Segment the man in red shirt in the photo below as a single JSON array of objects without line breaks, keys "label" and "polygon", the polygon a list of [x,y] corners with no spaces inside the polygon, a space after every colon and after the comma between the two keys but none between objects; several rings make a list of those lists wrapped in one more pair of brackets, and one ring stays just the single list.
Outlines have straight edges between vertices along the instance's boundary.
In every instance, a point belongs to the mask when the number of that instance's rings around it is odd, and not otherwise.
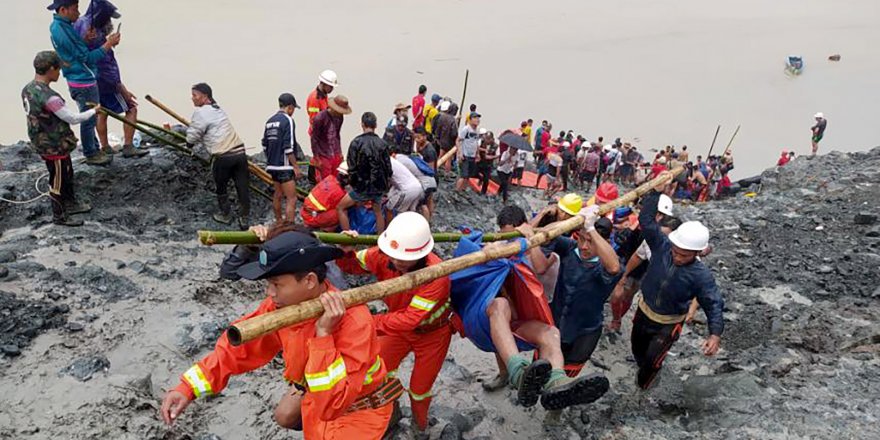
[{"label": "man in red shirt", "polygon": [[412,102],[413,126],[413,130],[424,125],[425,121],[425,117],[423,113],[425,105],[425,95],[428,88],[424,85],[419,85],[418,94],[412,98]]},{"label": "man in red shirt", "polygon": [[782,150],[780,158],[778,159],[777,166],[783,166],[785,165],[791,160],[789,156],[788,151],[784,150]]},{"label": "man in red shirt", "polygon": [[[428,412],[432,398],[431,390],[445,359],[452,337],[450,293],[451,283],[447,276],[410,290],[384,298],[389,312],[374,317],[381,347],[381,355],[390,373],[395,373],[402,359],[412,352],[415,356],[409,391],[415,425],[423,432],[428,429]],[[374,274],[380,282],[442,262],[436,254],[432,253],[434,242],[427,219],[415,212],[404,212],[395,217],[378,239],[378,246],[356,252],[349,252],[336,263],[346,273]],[[346,235],[357,237],[356,231],[344,231]]]},{"label": "man in red shirt", "polygon": [[319,76],[319,83],[316,88],[308,95],[307,102],[307,112],[309,120],[309,128],[308,132],[311,136],[313,121],[316,115],[322,111],[328,108],[328,96],[338,85],[336,72],[330,70],[324,70]]},{"label": "man in red shirt", "polygon": [[654,163],[651,169],[651,179],[653,179],[660,175],[663,171],[667,171],[668,169],[666,165],[667,161],[665,156],[660,156]]}]

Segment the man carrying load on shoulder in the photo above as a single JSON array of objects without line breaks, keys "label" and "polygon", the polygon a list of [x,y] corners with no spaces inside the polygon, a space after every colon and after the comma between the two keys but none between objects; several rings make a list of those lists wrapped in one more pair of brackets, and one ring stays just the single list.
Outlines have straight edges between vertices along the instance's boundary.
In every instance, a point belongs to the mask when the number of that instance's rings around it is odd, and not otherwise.
[{"label": "man carrying load on shoulder", "polygon": [[184,373],[179,384],[165,395],[160,412],[166,424],[172,424],[195,398],[217,394],[225,388],[231,376],[257,369],[269,363],[280,353],[285,363],[284,377],[305,394],[290,393],[285,396],[276,411],[276,421],[284,427],[301,427],[305,439],[380,439],[385,432],[393,410],[393,404],[402,389],[397,380],[387,379],[385,365],[381,357],[375,324],[366,305],[358,305],[347,309],[340,293],[326,281],[327,263],[343,253],[337,248],[323,245],[313,236],[304,232],[288,231],[269,239],[262,248],[259,261],[246,264],[238,269],[238,274],[247,279],[268,279],[267,297],[256,310],[239,321],[318,298],[325,310],[322,316],[274,332],[236,346],[232,345],[225,334],[220,337],[214,350]]},{"label": "man carrying load on shoulder", "polygon": [[[432,387],[439,373],[446,356],[452,336],[449,277],[442,277],[415,288],[383,299],[390,312],[374,316],[381,347],[381,354],[389,370],[394,374],[405,356],[412,352],[415,356],[409,391],[415,425],[422,433],[428,429],[428,413],[432,396]],[[434,242],[428,221],[416,212],[404,212],[395,217],[379,237],[377,246],[355,252],[351,248],[337,263],[344,272],[355,274],[374,274],[380,282],[395,278],[421,269],[439,264],[443,261],[433,252]],[[343,231],[346,235],[357,237],[356,231]]]}]

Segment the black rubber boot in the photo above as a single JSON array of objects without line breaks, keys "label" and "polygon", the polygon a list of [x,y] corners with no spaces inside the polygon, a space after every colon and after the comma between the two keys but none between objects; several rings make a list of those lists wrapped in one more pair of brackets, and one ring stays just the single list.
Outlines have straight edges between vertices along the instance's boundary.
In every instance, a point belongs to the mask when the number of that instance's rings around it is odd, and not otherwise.
[{"label": "black rubber boot", "polygon": [[530,364],[522,375],[520,382],[517,387],[518,391],[517,399],[519,404],[525,407],[530,407],[535,405],[541,396],[541,389],[549,378],[552,368],[549,362],[543,359],[538,359]]},{"label": "black rubber boot", "polygon": [[610,389],[610,384],[608,380],[605,376],[598,374],[592,374],[567,381],[557,386],[553,386],[544,391],[541,397],[541,404],[545,409],[550,411],[563,409],[570,406],[590,403],[596,401],[606,393]]},{"label": "black rubber boot", "polygon": [[59,217],[53,217],[53,223],[57,225],[75,227],[81,226],[85,223],[82,220],[73,218],[68,216],[63,216]]},{"label": "black rubber boot", "polygon": [[87,213],[91,211],[92,207],[89,203],[85,202],[72,202],[64,202],[64,209],[65,213],[69,215]]}]

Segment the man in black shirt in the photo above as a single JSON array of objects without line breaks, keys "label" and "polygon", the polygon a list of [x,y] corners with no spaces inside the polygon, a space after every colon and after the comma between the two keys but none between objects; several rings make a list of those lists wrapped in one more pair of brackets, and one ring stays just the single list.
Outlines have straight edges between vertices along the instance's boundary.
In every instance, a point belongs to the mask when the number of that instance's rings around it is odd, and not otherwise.
[{"label": "man in black shirt", "polygon": [[391,172],[390,156],[385,141],[375,134],[377,123],[376,115],[371,112],[367,112],[362,115],[361,122],[363,133],[352,140],[348,150],[347,160],[351,190],[340,202],[336,208],[342,230],[351,230],[348,214],[348,209],[356,204],[371,202],[373,211],[376,217],[376,227],[377,233],[384,232],[385,222],[381,204],[383,198],[390,186]]}]

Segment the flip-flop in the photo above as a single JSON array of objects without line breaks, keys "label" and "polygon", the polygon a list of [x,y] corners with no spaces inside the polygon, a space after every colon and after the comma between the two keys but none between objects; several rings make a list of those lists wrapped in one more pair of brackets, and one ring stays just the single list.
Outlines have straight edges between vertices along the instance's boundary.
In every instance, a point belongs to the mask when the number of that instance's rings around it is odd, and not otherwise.
[{"label": "flip-flop", "polygon": [[517,396],[518,403],[524,407],[530,407],[535,405],[538,401],[541,395],[541,390],[543,386],[549,378],[552,368],[549,362],[543,359],[538,359],[530,364],[523,373]]},{"label": "flip-flop", "polygon": [[598,374],[589,375],[580,377],[564,385],[547,390],[541,395],[541,404],[547,410],[560,410],[570,406],[590,403],[596,401],[601,397],[609,390],[610,386],[609,380],[605,376]]}]

